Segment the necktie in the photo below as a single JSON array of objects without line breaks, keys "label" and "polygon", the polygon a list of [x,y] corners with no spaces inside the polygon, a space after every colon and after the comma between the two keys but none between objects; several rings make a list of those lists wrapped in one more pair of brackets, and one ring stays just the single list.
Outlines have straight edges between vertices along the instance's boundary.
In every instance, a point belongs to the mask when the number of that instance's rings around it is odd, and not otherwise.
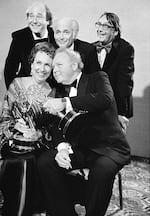
[{"label": "necktie", "polygon": [[109,53],[112,47],[112,43],[111,43],[104,45],[99,41],[98,41],[93,44],[96,48],[96,49],[98,56],[98,60],[100,64],[100,65],[102,69],[106,56],[106,54]]},{"label": "necktie", "polygon": [[36,38],[35,43],[45,42],[48,42],[48,38],[44,38],[42,39],[37,39]]},{"label": "necktie", "polygon": [[77,80],[75,80],[71,83],[72,84],[64,85],[65,88],[71,88],[72,87],[76,88],[77,86]]},{"label": "necktie", "polygon": [[105,49],[107,53],[109,53],[112,47],[112,43],[110,43],[105,45],[101,44],[99,41],[94,44],[96,48],[98,54],[99,53],[100,53],[102,49]]},{"label": "necktie", "polygon": [[65,91],[69,94],[71,87],[77,88],[77,79],[75,80],[70,84],[68,85],[64,85]]}]

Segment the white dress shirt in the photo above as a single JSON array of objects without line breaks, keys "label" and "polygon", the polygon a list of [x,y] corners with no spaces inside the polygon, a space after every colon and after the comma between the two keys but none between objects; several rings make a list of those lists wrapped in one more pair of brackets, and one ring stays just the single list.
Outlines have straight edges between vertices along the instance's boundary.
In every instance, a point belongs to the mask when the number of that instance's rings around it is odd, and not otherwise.
[{"label": "white dress shirt", "polygon": [[68,98],[67,96],[66,98],[66,113],[67,113],[72,110],[73,110],[71,103],[69,98],[70,97],[78,96],[77,95],[77,90],[78,84],[82,74],[82,72],[80,72],[77,77],[76,79],[77,79],[76,89],[75,87],[71,87],[69,94],[69,96]]},{"label": "white dress shirt", "polygon": [[101,67],[102,69],[106,56],[107,53],[105,48],[103,48],[100,52],[99,54],[98,52],[98,60]]}]

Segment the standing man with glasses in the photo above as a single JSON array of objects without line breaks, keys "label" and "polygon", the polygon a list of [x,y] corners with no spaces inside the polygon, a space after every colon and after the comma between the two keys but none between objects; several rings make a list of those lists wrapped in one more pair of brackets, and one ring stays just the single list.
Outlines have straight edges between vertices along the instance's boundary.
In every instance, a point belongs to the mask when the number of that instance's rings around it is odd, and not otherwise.
[{"label": "standing man with glasses", "polygon": [[97,31],[98,41],[92,43],[96,48],[99,62],[101,69],[107,73],[114,92],[118,110],[118,115],[120,123],[124,132],[126,133],[129,122],[128,118],[133,117],[133,100],[132,96],[133,84],[134,62],[134,48],[130,43],[125,40],[121,38],[120,20],[117,15],[113,13],[105,12],[99,18],[95,25]]},{"label": "standing man with glasses", "polygon": [[52,28],[50,27],[52,22],[52,15],[49,9],[46,5],[41,2],[34,2],[33,4],[29,6],[26,12],[26,15],[28,27],[19,30],[12,33],[12,40],[7,58],[6,59],[4,71],[4,75],[6,87],[8,88],[13,79],[18,76],[18,77],[29,76],[30,74],[30,65],[28,61],[28,57],[32,49],[36,43],[40,42],[47,41],[50,43],[55,44],[54,36]]}]

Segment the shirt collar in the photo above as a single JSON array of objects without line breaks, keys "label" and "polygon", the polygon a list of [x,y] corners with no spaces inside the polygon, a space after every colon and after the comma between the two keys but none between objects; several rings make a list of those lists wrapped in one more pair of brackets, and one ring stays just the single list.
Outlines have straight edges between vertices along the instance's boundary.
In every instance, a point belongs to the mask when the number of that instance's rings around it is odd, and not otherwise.
[{"label": "shirt collar", "polygon": [[36,35],[33,31],[32,33],[34,40],[42,39],[47,38],[48,38],[48,30],[46,28],[45,35],[44,33],[43,37],[40,38],[36,36]]},{"label": "shirt collar", "polygon": [[80,72],[76,78],[77,82],[77,87],[82,74],[82,72]]}]

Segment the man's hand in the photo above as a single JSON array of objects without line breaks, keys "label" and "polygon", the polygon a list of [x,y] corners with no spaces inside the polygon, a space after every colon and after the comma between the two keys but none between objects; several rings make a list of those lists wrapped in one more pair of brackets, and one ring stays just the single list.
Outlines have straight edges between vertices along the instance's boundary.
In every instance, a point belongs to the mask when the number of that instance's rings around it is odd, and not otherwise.
[{"label": "man's hand", "polygon": [[69,153],[67,149],[62,149],[56,154],[55,159],[60,167],[68,169],[73,167],[71,165],[71,160],[69,156]]},{"label": "man's hand", "polygon": [[46,111],[54,115],[55,115],[59,112],[63,111],[65,108],[65,104],[63,103],[61,98],[50,98],[44,103],[43,107],[45,108],[45,112]]},{"label": "man's hand", "polygon": [[127,132],[127,129],[129,125],[129,120],[124,116],[118,115],[118,118],[123,131],[126,135]]}]

